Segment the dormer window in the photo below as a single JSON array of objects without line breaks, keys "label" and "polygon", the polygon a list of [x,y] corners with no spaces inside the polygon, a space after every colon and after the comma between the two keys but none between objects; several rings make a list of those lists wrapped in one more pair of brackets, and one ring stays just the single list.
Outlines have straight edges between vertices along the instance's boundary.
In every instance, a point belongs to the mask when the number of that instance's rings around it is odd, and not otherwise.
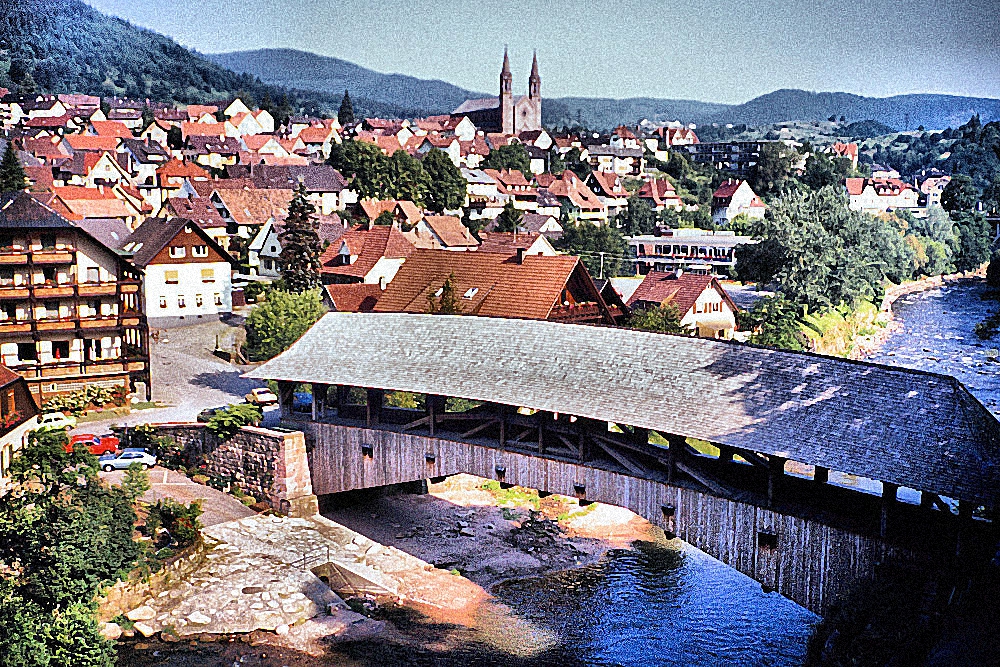
[{"label": "dormer window", "polygon": [[172,258],[184,258],[186,255],[186,248],[183,246],[169,246],[169,256]]},{"label": "dormer window", "polygon": [[198,245],[192,247],[192,257],[204,258],[208,257],[209,253],[208,246],[206,245]]},{"label": "dormer window", "polygon": [[471,300],[478,294],[479,288],[474,287],[469,289],[464,293],[463,298]]}]

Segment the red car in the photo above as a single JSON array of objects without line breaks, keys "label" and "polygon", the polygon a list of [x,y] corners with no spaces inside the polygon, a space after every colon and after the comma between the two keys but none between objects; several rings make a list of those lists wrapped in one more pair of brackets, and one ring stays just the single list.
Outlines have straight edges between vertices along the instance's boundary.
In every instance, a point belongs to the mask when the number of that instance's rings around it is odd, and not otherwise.
[{"label": "red car", "polygon": [[120,443],[119,438],[112,434],[97,436],[93,434],[77,434],[72,437],[66,447],[66,452],[71,452],[73,447],[77,442],[85,445],[91,454],[98,456],[109,454],[117,453]]}]

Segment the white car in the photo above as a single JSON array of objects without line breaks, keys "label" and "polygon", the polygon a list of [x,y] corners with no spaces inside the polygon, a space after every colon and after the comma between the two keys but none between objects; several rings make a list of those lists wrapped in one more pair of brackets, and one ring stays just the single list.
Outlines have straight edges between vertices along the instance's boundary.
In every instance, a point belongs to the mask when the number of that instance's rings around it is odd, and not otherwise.
[{"label": "white car", "polygon": [[39,432],[44,432],[67,429],[68,430],[76,427],[77,421],[73,416],[67,416],[61,412],[53,412],[41,415],[38,420],[38,425],[36,429]]},{"label": "white car", "polygon": [[100,457],[99,464],[102,470],[108,472],[118,469],[127,469],[134,463],[139,463],[146,471],[156,465],[157,461],[155,456],[141,449],[137,449],[127,448],[117,455],[113,454],[107,455]]}]

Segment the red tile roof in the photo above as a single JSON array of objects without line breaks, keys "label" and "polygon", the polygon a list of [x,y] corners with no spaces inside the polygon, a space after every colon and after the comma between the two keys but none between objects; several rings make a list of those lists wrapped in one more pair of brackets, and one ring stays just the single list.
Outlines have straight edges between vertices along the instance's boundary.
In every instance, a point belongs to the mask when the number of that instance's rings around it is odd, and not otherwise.
[{"label": "red tile roof", "polygon": [[668,303],[675,305],[683,317],[695,304],[697,300],[706,289],[716,288],[734,311],[738,310],[715,276],[684,273],[679,277],[674,273],[650,271],[627,301],[628,307],[641,307],[652,304],[662,305]]},{"label": "red tile roof", "polygon": [[598,193],[611,198],[627,198],[629,194],[622,184],[620,177],[613,172],[593,171],[591,176],[598,186],[600,192]]},{"label": "red tile roof", "polygon": [[[356,228],[344,232],[339,241],[328,246],[321,257],[321,273],[363,279],[382,258],[396,259],[409,257],[415,250],[414,246],[395,228],[388,226],[375,226],[370,229]],[[338,263],[339,252],[344,243],[356,259],[353,264],[342,265]]]},{"label": "red tile roof", "polygon": [[103,137],[127,138],[131,139],[134,135],[123,123],[116,121],[95,121],[90,122],[97,135]]},{"label": "red tile roof", "polygon": [[674,187],[667,178],[657,179],[645,182],[636,195],[640,198],[653,200],[654,206],[673,205],[681,203]]},{"label": "red tile roof", "polygon": [[461,247],[474,248],[480,244],[476,239],[462,223],[457,216],[425,216],[424,221],[431,230],[441,241],[445,247]]},{"label": "red tile roof", "polygon": [[211,176],[206,170],[192,162],[183,162],[177,159],[173,159],[168,162],[156,170],[157,175],[161,180],[167,178],[190,178],[194,180],[208,180]]},{"label": "red tile roof", "polygon": [[732,197],[744,181],[740,180],[729,179],[720,185],[718,189],[714,192],[713,197],[720,198],[727,198]]},{"label": "red tile roof", "polygon": [[479,233],[481,240],[478,250],[479,252],[509,255],[515,255],[518,249],[528,249],[536,240],[541,235],[537,232],[533,233],[491,232],[482,231]]},{"label": "red tile roof", "polygon": [[369,312],[373,311],[383,291],[379,284],[353,283],[355,284],[337,284],[324,286],[337,312]]},{"label": "red tile roof", "polygon": [[202,197],[194,197],[190,199],[180,197],[168,198],[167,205],[168,217],[180,217],[188,219],[199,225],[202,229],[219,228],[226,228],[226,223],[208,198]]},{"label": "red tile roof", "polygon": [[592,281],[577,257],[567,256],[548,257],[528,256],[519,264],[515,257],[502,254],[418,249],[413,252],[387,287],[375,308],[375,312],[429,313],[429,297],[434,295],[448,278],[453,274],[455,292],[466,314],[493,317],[532,319],[547,319],[560,302],[575,272],[580,271],[589,283],[594,296],[599,299]]},{"label": "red tile roof", "polygon": [[74,151],[79,150],[110,151],[115,151],[119,141],[119,137],[110,136],[68,135],[63,139]]}]

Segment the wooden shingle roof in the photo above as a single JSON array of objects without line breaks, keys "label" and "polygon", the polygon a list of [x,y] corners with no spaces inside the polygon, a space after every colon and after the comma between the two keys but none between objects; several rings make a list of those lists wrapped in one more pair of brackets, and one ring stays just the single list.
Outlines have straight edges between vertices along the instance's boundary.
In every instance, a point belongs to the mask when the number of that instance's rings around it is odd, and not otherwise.
[{"label": "wooden shingle roof", "polygon": [[328,313],[287,351],[247,375],[252,378],[347,385],[461,397],[621,423],[791,459],[994,507],[1000,496],[1000,423],[956,379],[943,375],[804,353],[793,353],[728,342],[617,329],[536,321],[438,315]]}]

